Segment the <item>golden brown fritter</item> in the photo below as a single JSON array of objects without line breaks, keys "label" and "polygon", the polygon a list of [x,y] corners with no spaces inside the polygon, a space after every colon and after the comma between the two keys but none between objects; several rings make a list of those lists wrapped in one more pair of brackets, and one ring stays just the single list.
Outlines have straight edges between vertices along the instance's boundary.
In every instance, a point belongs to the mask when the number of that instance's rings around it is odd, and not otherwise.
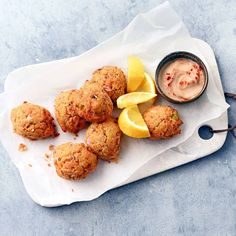
[{"label": "golden brown fritter", "polygon": [[54,162],[57,174],[61,177],[66,179],[75,180],[83,179],[85,178],[96,169],[98,163],[98,159],[96,155],[88,149],[88,147],[84,144],[80,143],[74,144],[76,143],[66,143],[55,147],[53,154]]},{"label": "golden brown fritter", "polygon": [[116,103],[117,98],[122,95],[125,94],[126,88],[126,77],[124,73],[120,68],[113,66],[105,66],[101,68],[94,71],[91,82],[97,83],[100,86],[105,90],[113,102]]},{"label": "golden brown fritter", "polygon": [[173,108],[168,106],[160,105],[156,106],[153,106],[148,109],[144,114],[144,118],[145,122],[147,125],[151,135],[151,139],[165,139],[170,138],[181,133],[181,131],[180,127],[183,123],[179,116],[178,112]]},{"label": "golden brown fritter", "polygon": [[101,123],[95,123],[91,124],[86,133],[86,142],[89,147],[102,159],[106,161],[117,161],[118,159],[120,148],[120,142],[122,133],[116,121],[112,118],[109,119]]},{"label": "golden brown fritter", "polygon": [[43,139],[45,138],[58,136],[58,133],[56,132],[55,125],[53,121],[53,118],[48,110],[40,106],[36,105],[26,102],[23,103],[23,104],[11,110],[11,119],[13,126],[13,128],[14,132],[18,134],[31,140]]},{"label": "golden brown fritter", "polygon": [[102,122],[109,118],[111,116],[113,108],[113,104],[110,98],[107,94],[107,93],[102,90],[97,85],[93,83],[87,82],[84,86],[84,87],[80,89],[79,102],[78,100],[79,115],[89,122]]},{"label": "golden brown fritter", "polygon": [[79,130],[83,129],[84,128],[86,124],[86,120],[79,116],[78,100],[79,94],[79,90],[73,89],[75,90],[70,90],[61,92],[55,99],[55,103],[54,104],[56,117],[59,124],[64,132],[70,132],[75,134],[79,132]]}]

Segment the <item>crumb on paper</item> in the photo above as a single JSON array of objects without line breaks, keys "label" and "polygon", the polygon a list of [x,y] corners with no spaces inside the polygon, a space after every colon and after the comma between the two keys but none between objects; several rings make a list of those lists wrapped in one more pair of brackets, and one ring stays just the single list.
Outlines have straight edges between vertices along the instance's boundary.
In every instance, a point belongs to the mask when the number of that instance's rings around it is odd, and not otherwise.
[{"label": "crumb on paper", "polygon": [[21,143],[20,142],[18,149],[20,152],[23,152],[28,150],[27,146],[25,144]]},{"label": "crumb on paper", "polygon": [[74,189],[72,187],[71,191],[74,192]]},{"label": "crumb on paper", "polygon": [[78,134],[74,134],[73,137],[74,140],[76,140],[78,136]]},{"label": "crumb on paper", "polygon": [[44,154],[45,158],[49,159],[50,158],[49,154],[46,153]]},{"label": "crumb on paper", "polygon": [[54,145],[49,145],[49,150],[52,151],[54,150]]},{"label": "crumb on paper", "polygon": [[32,167],[32,164],[28,164],[29,167]]},{"label": "crumb on paper", "polygon": [[51,167],[51,165],[52,164],[48,163],[48,167]]}]

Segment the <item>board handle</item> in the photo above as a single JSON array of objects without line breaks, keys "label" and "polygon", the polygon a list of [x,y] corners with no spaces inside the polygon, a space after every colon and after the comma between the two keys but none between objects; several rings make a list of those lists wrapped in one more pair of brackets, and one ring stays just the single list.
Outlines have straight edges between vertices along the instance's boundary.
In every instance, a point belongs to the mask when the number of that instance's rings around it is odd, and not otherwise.
[{"label": "board handle", "polygon": [[[235,139],[236,139],[236,135],[234,131],[236,128],[236,124],[232,126],[232,124],[231,126],[229,123],[228,128],[215,130],[211,128],[210,127],[210,132],[213,133],[229,132],[232,134]],[[227,98],[231,98],[235,100],[236,100],[236,94],[234,93],[226,92],[224,94],[226,99]]]},{"label": "board handle", "polygon": [[235,100],[236,100],[236,94],[234,93],[225,92],[224,94],[226,98],[231,98]]},{"label": "board handle", "polygon": [[228,128],[225,129],[221,129],[215,130],[211,128],[210,129],[209,131],[212,133],[217,133],[226,132],[230,132],[236,140],[236,135],[234,131],[236,129],[236,125],[232,126],[231,126],[229,123]]}]

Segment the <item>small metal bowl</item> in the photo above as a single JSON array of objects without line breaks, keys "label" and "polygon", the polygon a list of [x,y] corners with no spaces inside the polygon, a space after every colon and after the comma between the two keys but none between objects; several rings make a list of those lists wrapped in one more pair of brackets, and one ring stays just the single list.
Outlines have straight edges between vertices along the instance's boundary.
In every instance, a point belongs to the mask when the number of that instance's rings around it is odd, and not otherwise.
[{"label": "small metal bowl", "polygon": [[[182,51],[178,51],[167,55],[167,56],[164,57],[158,65],[156,70],[155,77],[157,88],[161,96],[172,103],[175,103],[180,104],[192,102],[199,98],[205,91],[207,87],[209,78],[208,77],[208,73],[207,69],[205,65],[200,58],[193,54],[188,52]],[[159,83],[159,76],[161,71],[163,67],[175,60],[178,59],[183,59],[181,58],[188,59],[189,59],[197,63],[202,69],[205,77],[205,81],[202,89],[200,93],[195,97],[189,100],[185,101],[174,100],[174,99],[169,97],[168,95],[163,92]]]}]

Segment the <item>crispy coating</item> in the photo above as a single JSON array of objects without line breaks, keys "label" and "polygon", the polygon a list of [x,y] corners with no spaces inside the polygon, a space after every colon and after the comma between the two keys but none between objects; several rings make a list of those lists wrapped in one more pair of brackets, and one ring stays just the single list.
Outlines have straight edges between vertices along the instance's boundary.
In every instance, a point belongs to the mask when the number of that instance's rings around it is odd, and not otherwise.
[{"label": "crispy coating", "polygon": [[113,66],[105,66],[101,68],[94,71],[91,82],[97,83],[100,86],[105,90],[113,102],[116,103],[117,98],[122,95],[125,94],[126,88],[126,77],[124,73],[120,68]]},{"label": "crispy coating", "polygon": [[111,116],[113,108],[113,104],[110,98],[106,92],[102,90],[97,85],[93,83],[87,82],[84,86],[84,87],[80,89],[79,102],[78,101],[79,115],[82,117],[86,120],[90,122],[102,122],[109,118]]},{"label": "crispy coating", "polygon": [[109,162],[113,161],[117,162],[119,154],[120,148],[120,142],[122,133],[117,123],[117,121],[112,118],[110,118],[104,122],[100,123],[95,123],[91,124],[86,133],[86,142],[89,147],[102,159]]},{"label": "crispy coating", "polygon": [[74,144],[76,143],[66,143],[55,147],[53,154],[55,168],[58,175],[63,178],[73,180],[78,180],[86,178],[86,177],[96,169],[98,163],[98,159],[96,155],[92,152],[89,149],[85,144],[80,143]]},{"label": "crispy coating", "polygon": [[86,124],[86,120],[79,116],[79,109],[77,105],[78,104],[79,90],[70,90],[61,92],[55,99],[55,100],[54,104],[56,117],[58,122],[60,126],[64,132],[70,132],[76,134],[82,129],[84,128]]},{"label": "crispy coating", "polygon": [[36,105],[26,102],[23,103],[23,104],[11,110],[11,119],[13,126],[13,128],[14,132],[18,134],[31,140],[35,140],[42,139],[50,137],[54,137],[58,136],[58,133],[56,132],[55,125],[53,121],[53,118],[48,110],[40,106]]},{"label": "crispy coating", "polygon": [[172,137],[181,133],[181,131],[180,127],[183,123],[179,116],[178,111],[173,108],[169,106],[157,105],[159,106],[153,106],[146,110],[144,114],[144,119],[147,125],[151,135],[151,139],[167,139]]}]

